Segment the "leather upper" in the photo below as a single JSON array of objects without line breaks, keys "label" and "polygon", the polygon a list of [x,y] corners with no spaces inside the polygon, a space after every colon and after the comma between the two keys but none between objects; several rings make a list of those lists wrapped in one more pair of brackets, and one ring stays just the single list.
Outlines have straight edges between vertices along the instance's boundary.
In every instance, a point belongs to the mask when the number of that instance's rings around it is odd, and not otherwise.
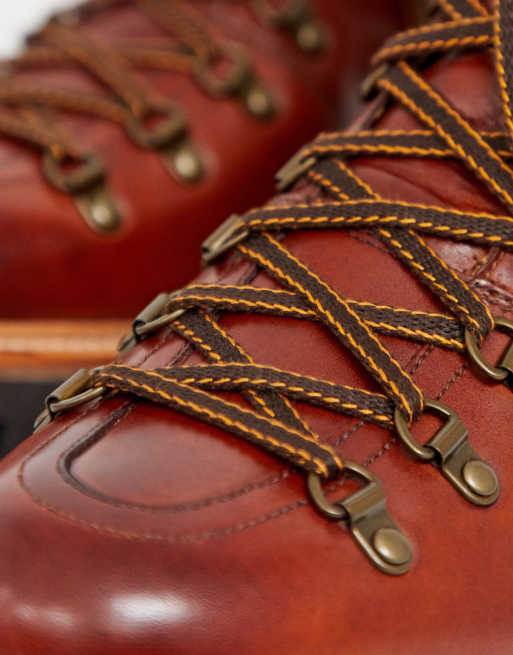
[{"label": "leather upper", "polygon": [[[335,125],[341,92],[353,87],[364,71],[371,52],[398,25],[400,6],[393,10],[385,0],[364,0],[357,16],[367,27],[362,30],[349,3],[320,0],[310,3],[326,34],[326,49],[317,54],[301,52],[290,35],[259,22],[244,3],[228,7],[226,2],[201,0],[200,9],[225,38],[243,46],[260,82],[265,86],[277,109],[274,118],[262,121],[249,114],[236,99],[212,99],[190,75],[150,70],[137,73],[145,84],[179,106],[191,127],[191,136],[205,162],[206,176],[194,185],[175,180],[157,152],[136,146],[118,124],[78,114],[57,114],[58,123],[88,151],[100,156],[107,171],[107,186],[121,213],[121,228],[109,234],[96,233],[85,223],[71,197],[47,184],[41,173],[41,156],[36,149],[0,136],[0,274],[9,282],[2,287],[1,317],[8,318],[116,318],[132,316],[164,286],[176,287],[190,279],[199,268],[199,244],[224,217],[262,202],[272,192],[274,172],[302,143],[322,129]],[[163,39],[163,33],[128,2],[85,18],[77,29],[86,36],[111,45],[126,43],[127,39]],[[87,93],[103,93],[101,84],[74,64],[27,68],[14,74],[18,82],[32,82],[52,88],[69,88]],[[355,111],[350,102],[344,109]]]},{"label": "leather upper", "polygon": [[[320,517],[306,499],[303,478],[272,457],[220,431],[163,408],[123,396],[95,402],[62,416],[12,453],[1,465],[0,634],[7,654],[167,655],[293,653],[297,655],[355,653],[363,655],[429,655],[433,653],[505,655],[511,651],[513,608],[509,552],[513,498],[513,457],[510,445],[512,390],[483,380],[460,354],[386,337],[382,339],[428,397],[440,398],[455,410],[468,427],[471,444],[496,469],[502,488],[498,502],[487,510],[470,505],[429,465],[410,459],[393,434],[309,406],[297,405],[312,429],[349,459],[364,462],[384,481],[390,512],[407,534],[415,551],[412,570],[400,578],[388,578],[371,566],[343,528]],[[287,235],[286,246],[339,293],[360,300],[434,311],[440,306],[371,235],[333,231]],[[303,321],[257,316],[228,316],[220,322],[255,361],[345,384],[370,385],[361,371],[322,328]],[[362,158],[353,164],[356,172],[382,196],[474,211],[504,211],[460,166],[452,163]],[[500,102],[487,54],[469,53],[433,64],[425,78],[480,130],[500,129]],[[513,318],[513,255],[432,238],[429,242],[498,314]],[[202,360],[165,329],[130,351],[123,361],[147,368]],[[202,272],[201,280],[241,281],[247,278],[249,266],[232,257]],[[380,127],[409,129],[416,121],[395,106],[378,123]],[[414,430],[419,441],[431,436],[437,424],[425,416]],[[314,200],[319,192],[302,183],[288,199]],[[495,335],[484,348],[491,360],[505,344]],[[261,274],[252,284],[271,285]]]}]

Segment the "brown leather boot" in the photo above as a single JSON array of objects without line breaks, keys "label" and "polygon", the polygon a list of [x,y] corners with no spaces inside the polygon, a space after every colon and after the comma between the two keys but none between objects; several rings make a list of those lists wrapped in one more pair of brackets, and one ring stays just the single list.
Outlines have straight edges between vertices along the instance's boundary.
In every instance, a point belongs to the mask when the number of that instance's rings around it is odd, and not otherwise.
[{"label": "brown leather boot", "polygon": [[476,0],[441,0],[429,24],[391,39],[375,58],[374,99],[351,131],[324,134],[305,148],[280,174],[281,186],[290,188],[263,208],[229,220],[205,243],[204,256],[210,265],[189,287],[159,298],[138,317],[117,363],[76,376],[50,397],[37,433],[4,461],[0,477],[0,638],[6,655],[204,655],[298,655],[354,653],[361,655],[507,655],[513,639],[513,570],[508,563],[513,511],[513,459],[508,425],[513,415],[513,179],[512,160],[513,7],[511,0],[500,0],[493,8]]},{"label": "brown leather boot", "polygon": [[0,224],[2,289],[0,297],[0,377],[20,377],[22,368],[56,376],[76,365],[111,359],[121,325],[165,285],[174,289],[197,273],[199,243],[226,215],[264,201],[272,190],[273,171],[318,130],[335,126],[341,92],[354,99],[352,91],[374,49],[405,20],[410,1],[362,0],[356,12],[351,3],[317,0],[93,0],[57,16],[31,38],[21,56],[6,64],[0,92]]}]

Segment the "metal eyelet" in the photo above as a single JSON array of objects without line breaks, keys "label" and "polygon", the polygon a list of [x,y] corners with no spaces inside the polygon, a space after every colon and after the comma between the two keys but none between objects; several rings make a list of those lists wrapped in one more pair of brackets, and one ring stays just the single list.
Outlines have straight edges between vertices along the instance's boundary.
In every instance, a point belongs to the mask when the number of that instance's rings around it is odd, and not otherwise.
[{"label": "metal eyelet", "polygon": [[160,293],[137,315],[132,324],[132,328],[131,332],[122,337],[118,346],[118,350],[121,354],[125,352],[150,334],[167,325],[173,322],[185,313],[186,309],[179,309],[169,313],[164,313],[166,307],[174,294]]},{"label": "metal eyelet", "polygon": [[512,342],[501,359],[497,366],[494,366],[485,359],[481,352],[475,337],[467,328],[465,331],[465,342],[468,353],[471,359],[482,372],[490,378],[498,382],[504,382],[513,380],[513,321],[503,317],[494,317],[495,329],[509,333],[512,337]]},{"label": "metal eyelet", "polygon": [[305,159],[303,154],[303,150],[300,150],[278,171],[275,177],[275,181],[278,191],[285,191],[293,185],[298,179],[312,168],[317,163],[317,159],[312,156]]},{"label": "metal eyelet", "polygon": [[[275,109],[273,101],[267,90],[255,78],[254,72],[245,55],[238,47],[225,47],[218,55],[210,59],[203,59],[198,62],[195,69],[195,76],[201,87],[214,98],[219,99],[231,97],[236,97],[240,99],[249,113],[260,119],[268,119],[274,115]],[[229,62],[229,72],[220,77],[215,71],[216,64],[224,60]]]},{"label": "metal eyelet", "polygon": [[202,262],[203,266],[208,266],[220,256],[247,237],[250,232],[246,229],[240,229],[244,227],[244,222],[241,216],[234,214],[224,221],[202,244]]},{"label": "metal eyelet", "polygon": [[[224,48],[216,57],[208,59],[204,58],[198,61],[195,67],[195,73],[196,79],[203,89],[215,98],[220,98],[227,97],[238,94],[243,87],[248,83],[252,76],[252,72],[251,67],[244,53],[240,50],[236,48]],[[229,72],[221,77],[215,73],[215,65],[224,60],[229,61]]]},{"label": "metal eyelet", "polygon": [[281,9],[274,8],[269,0],[261,0],[253,3],[255,9],[262,19],[278,28],[293,34],[296,43],[301,50],[309,54],[317,54],[325,49],[327,41],[325,31],[320,23],[314,16],[309,6],[305,0],[291,0]]},{"label": "metal eyelet", "polygon": [[[53,186],[58,189],[67,193],[76,193],[87,189],[95,185],[104,181],[105,177],[104,167],[99,158],[93,155],[85,155],[82,157],[67,157],[66,161],[57,159],[48,149],[43,156],[43,168],[46,176]],[[64,169],[66,165],[69,165],[69,170]]]},{"label": "metal eyelet", "polygon": [[408,540],[386,510],[386,498],[381,483],[378,478],[363,467],[353,462],[344,461],[344,471],[365,484],[362,488],[345,500],[333,503],[326,498],[321,479],[317,474],[311,473],[307,479],[307,487],[311,501],[319,512],[328,519],[339,521],[341,525],[348,527],[352,535],[368,558],[379,570],[390,575],[400,575],[408,571],[412,563],[412,549]]},{"label": "metal eyelet", "polygon": [[78,371],[60,385],[51,393],[46,397],[45,402],[46,408],[36,419],[34,425],[34,431],[37,431],[47,425],[54,419],[57,414],[98,398],[105,394],[106,390],[104,386],[94,387],[89,386],[96,375],[103,367],[99,367],[91,370],[82,369]]},{"label": "metal eyelet", "polygon": [[106,186],[106,174],[101,160],[93,155],[88,155],[81,158],[69,157],[65,161],[54,156],[48,149],[43,155],[42,164],[43,173],[50,184],[57,189],[71,196],[80,213],[88,225],[97,232],[111,232],[119,228],[121,224],[121,218],[113,198]]},{"label": "metal eyelet", "polygon": [[411,454],[423,461],[427,461],[440,470],[442,474],[467,501],[479,506],[489,506],[497,500],[500,492],[500,487],[496,474],[490,465],[480,458],[468,442],[468,432],[466,427],[455,412],[445,404],[435,400],[425,399],[424,404],[426,410],[430,410],[448,420],[442,428],[423,446],[413,436],[401,412],[397,408],[394,417],[395,426],[399,437]]},{"label": "metal eyelet", "polygon": [[[153,106],[148,108],[144,116],[138,117],[130,112],[126,112],[125,127],[128,133],[134,142],[145,148],[152,149],[158,149],[165,146],[174,141],[183,137],[187,131],[187,124],[181,113],[180,113],[171,105],[161,107]],[[149,119],[155,120],[154,126],[149,126]]]},{"label": "metal eyelet", "polygon": [[[161,155],[166,166],[170,171],[180,182],[193,183],[199,182],[204,176],[205,172],[204,164],[199,151],[191,141],[186,120],[172,105],[149,107],[144,117],[137,117],[127,111],[125,122],[125,129],[133,141],[138,145],[144,148],[158,151]],[[152,127],[147,125],[150,118],[156,121]]]},{"label": "metal eyelet", "polygon": [[239,95],[247,111],[258,119],[263,121],[268,120],[274,117],[276,113],[275,105],[271,95],[261,83],[253,78],[250,82],[242,91]]},{"label": "metal eyelet", "polygon": [[363,81],[360,86],[360,96],[363,101],[368,101],[373,98],[377,91],[376,86],[378,82],[388,70],[389,64],[385,62],[370,72]]}]

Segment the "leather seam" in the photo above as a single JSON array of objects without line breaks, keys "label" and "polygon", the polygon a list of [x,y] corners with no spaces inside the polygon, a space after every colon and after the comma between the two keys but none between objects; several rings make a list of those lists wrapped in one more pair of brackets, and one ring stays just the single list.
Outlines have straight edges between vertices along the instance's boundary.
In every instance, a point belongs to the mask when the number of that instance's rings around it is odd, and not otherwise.
[{"label": "leather seam", "polygon": [[[96,410],[104,398],[99,398],[96,402],[86,405],[71,422],[49,438],[40,444],[32,451],[25,456],[20,464],[17,477],[22,488],[34,499],[38,498],[37,494],[33,495],[24,477],[24,473],[27,463],[54,441],[88,415]],[[170,326],[163,331],[154,347],[140,360],[139,365],[145,362],[160,349],[170,336],[177,336]],[[226,502],[231,494],[243,495],[242,489],[229,491],[216,497],[211,497],[190,503],[196,505],[204,503],[209,506],[215,502]],[[184,361],[193,349],[188,343],[184,343],[177,353],[168,361],[168,365]],[[243,284],[249,284],[256,276],[258,271],[256,266],[251,265],[247,271],[240,276],[238,283]],[[109,426],[106,434],[137,406],[138,402],[133,400],[128,400],[118,409],[128,408],[129,412]],[[290,475],[290,470],[284,469],[276,475],[267,477],[269,487]],[[78,440],[61,454],[61,457],[85,441],[87,437]],[[243,487],[259,488],[265,486],[264,481],[255,481]],[[235,257],[232,265],[220,279],[229,275],[238,262],[239,257]],[[99,429],[108,424],[108,418],[96,427]],[[120,357],[118,356],[115,361],[119,363]],[[41,504],[45,503],[41,497]]]},{"label": "leather seam", "polygon": [[[143,534],[126,530],[120,530],[108,525],[82,519],[55,506],[34,493],[24,478],[21,466],[18,476],[21,485],[36,504],[45,511],[71,523],[102,533],[133,541],[140,541],[145,542],[154,541],[170,543],[203,543],[215,538],[227,537],[261,525],[271,520],[276,520],[298,509],[309,505],[310,501],[306,499],[299,499],[295,502],[283,505],[277,509],[249,520],[238,522],[222,529],[205,531],[200,533],[165,536],[160,534],[144,533]],[[397,442],[397,438],[392,436],[379,451],[369,457],[367,461],[370,465],[391,450]],[[450,387],[460,378],[465,368],[460,366],[453,374],[451,379],[437,396],[439,398],[443,397]],[[22,467],[41,449],[48,445],[44,443],[24,460]],[[66,426],[59,434],[53,436],[48,442],[54,440],[70,426]],[[79,415],[73,422],[73,424],[79,421],[83,416]],[[129,401],[121,407],[130,406]]]},{"label": "leather seam", "polygon": [[[64,428],[50,439],[41,445],[23,461],[18,477],[21,485],[34,502],[47,511],[73,523],[77,523],[100,532],[104,532],[132,540],[179,542],[206,541],[212,538],[226,537],[262,524],[270,520],[278,519],[303,506],[309,504],[309,500],[299,500],[294,503],[283,506],[278,509],[245,522],[239,522],[221,530],[213,530],[197,534],[179,535],[166,537],[162,535],[143,535],[126,531],[117,530],[106,525],[88,521],[58,508],[34,493],[26,481],[23,474],[26,465],[36,454],[64,432],[82,419],[92,408],[87,408],[76,417],[71,425]],[[381,449],[370,455],[365,464],[370,465],[389,452],[397,442],[396,436],[391,438],[385,443]],[[422,353],[414,366],[416,371],[424,363],[435,347]],[[461,369],[456,369],[453,377],[438,396],[440,400],[450,387],[458,378],[457,372]],[[346,433],[347,438],[360,430],[366,423],[361,422]],[[130,408],[134,401],[127,401],[122,407]],[[276,475],[288,473],[295,473],[289,469],[285,469]],[[284,476],[271,484],[279,484],[288,476]],[[100,398],[95,404],[95,408],[101,402]],[[265,488],[266,484],[259,488]]]},{"label": "leather seam", "polygon": [[[126,531],[118,531],[107,526],[90,522],[58,509],[32,492],[24,477],[24,470],[28,461],[55,439],[75,424],[89,412],[98,406],[100,399],[95,405],[87,408],[76,417],[71,425],[65,427],[59,432],[46,442],[42,444],[25,458],[20,466],[18,477],[20,484],[36,503],[47,510],[72,522],[77,522],[83,525],[87,525],[94,529],[111,533],[124,537],[146,540],[183,541],[205,540],[213,537],[226,536],[261,524],[269,520],[276,519],[308,503],[308,500],[299,500],[295,503],[284,506],[267,514],[255,518],[245,522],[240,522],[221,530],[214,530],[194,535],[179,535],[167,537],[156,535],[140,535]],[[396,442],[396,437],[391,437],[380,450],[370,456],[368,463],[372,463],[387,453]],[[453,377],[440,393],[439,398],[441,398],[464,371],[458,376],[459,367],[454,373]],[[432,352],[428,348],[416,363],[415,372],[421,366]],[[253,266],[246,275],[241,275],[241,280],[246,277],[250,280],[256,276],[257,267]],[[170,360],[173,361],[184,356],[191,346],[187,345]],[[276,475],[283,475],[277,482],[275,476],[269,484],[280,484],[283,480],[288,469],[284,469]],[[159,339],[159,343],[142,361],[146,361],[160,346],[162,342]],[[357,424],[349,432],[354,435],[365,423]],[[134,401],[128,401],[123,407],[132,405]],[[166,340],[169,334],[163,334],[162,339]],[[261,488],[266,488],[264,483]]]}]

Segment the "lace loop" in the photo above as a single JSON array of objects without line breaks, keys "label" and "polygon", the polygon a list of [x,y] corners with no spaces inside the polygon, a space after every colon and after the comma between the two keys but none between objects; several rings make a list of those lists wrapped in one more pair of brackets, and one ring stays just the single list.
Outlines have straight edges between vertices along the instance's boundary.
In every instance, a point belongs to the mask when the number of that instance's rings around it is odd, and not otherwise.
[{"label": "lace loop", "polygon": [[[55,188],[68,193],[77,193],[88,189],[104,180],[105,176],[104,168],[100,160],[95,155],[90,155],[75,159],[68,158],[64,161],[55,157],[49,149],[43,156],[43,170],[48,180]],[[68,164],[70,170],[65,170],[65,164]]]},{"label": "lace loop", "polygon": [[236,95],[252,79],[252,71],[248,61],[245,55],[241,49],[234,47],[225,47],[222,52],[217,54],[215,58],[209,60],[204,58],[198,59],[195,68],[195,76],[200,85],[211,95],[216,98],[222,98]]},{"label": "lace loop", "polygon": [[[465,332],[465,344],[469,355],[471,359],[480,370],[488,377],[497,382],[501,382],[512,381],[513,371],[513,345],[509,346],[499,363],[495,366],[488,361],[480,351],[477,339],[471,331],[467,329]],[[494,319],[494,328],[499,331],[508,333],[513,339],[513,321],[503,317],[498,317]]]},{"label": "lace loop", "polygon": [[135,143],[145,148],[152,149],[159,149],[172,143],[185,136],[187,132],[187,123],[181,114],[170,103],[158,104],[159,105],[148,106],[145,111],[145,115],[138,117],[128,111],[125,116],[125,127],[128,133]]}]

